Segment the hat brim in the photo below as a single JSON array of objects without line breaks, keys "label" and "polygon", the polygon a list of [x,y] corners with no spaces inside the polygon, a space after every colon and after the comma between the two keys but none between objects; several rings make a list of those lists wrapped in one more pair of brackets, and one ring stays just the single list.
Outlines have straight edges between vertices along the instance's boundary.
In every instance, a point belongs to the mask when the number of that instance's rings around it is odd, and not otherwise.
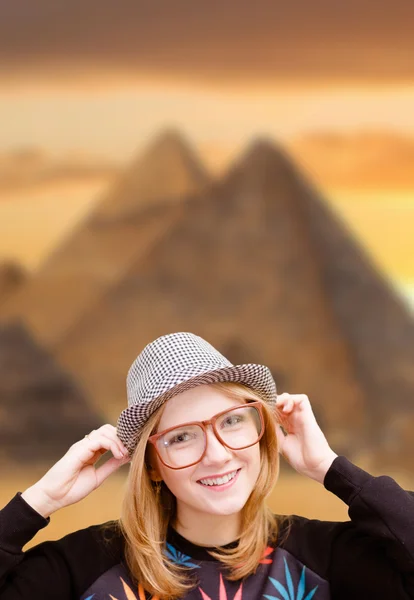
[{"label": "hat brim", "polygon": [[139,440],[142,429],[148,419],[161,405],[174,396],[196,386],[221,382],[231,382],[243,384],[255,391],[268,403],[275,404],[277,396],[276,385],[268,366],[255,364],[242,364],[229,366],[202,372],[196,366],[190,369],[187,367],[183,373],[175,373],[165,380],[166,390],[155,397],[144,399],[140,403],[134,404],[122,411],[117,423],[117,435],[128,450],[132,454]]}]

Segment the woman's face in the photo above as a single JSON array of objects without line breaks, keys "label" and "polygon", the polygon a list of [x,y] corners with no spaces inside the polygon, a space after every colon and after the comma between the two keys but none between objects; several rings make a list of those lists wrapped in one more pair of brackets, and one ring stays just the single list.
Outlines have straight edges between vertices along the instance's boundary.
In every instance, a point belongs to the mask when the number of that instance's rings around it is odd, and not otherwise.
[{"label": "woman's face", "polygon": [[[178,470],[167,468],[156,455],[156,468],[164,482],[177,499],[177,512],[179,520],[188,521],[186,517],[197,516],[197,514],[228,515],[238,513],[246,503],[254,487],[260,471],[260,447],[259,443],[243,450],[232,450],[222,445],[216,437],[211,426],[207,426],[207,451],[200,463]],[[222,392],[209,385],[202,385],[181,393],[167,401],[158,428],[158,432],[192,421],[201,421],[210,419],[218,413],[244,403],[240,400],[231,399]],[[206,485],[206,480],[214,479],[237,472],[232,480],[224,484]]]}]

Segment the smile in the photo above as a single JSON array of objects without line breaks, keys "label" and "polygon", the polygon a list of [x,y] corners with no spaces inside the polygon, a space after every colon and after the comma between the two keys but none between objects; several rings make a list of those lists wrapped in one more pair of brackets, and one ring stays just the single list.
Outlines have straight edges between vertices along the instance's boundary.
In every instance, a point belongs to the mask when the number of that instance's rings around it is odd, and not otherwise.
[{"label": "smile", "polygon": [[232,472],[222,476],[221,477],[211,478],[200,479],[199,481],[202,485],[209,486],[217,486],[226,484],[230,481],[235,478],[240,469],[239,469]]}]

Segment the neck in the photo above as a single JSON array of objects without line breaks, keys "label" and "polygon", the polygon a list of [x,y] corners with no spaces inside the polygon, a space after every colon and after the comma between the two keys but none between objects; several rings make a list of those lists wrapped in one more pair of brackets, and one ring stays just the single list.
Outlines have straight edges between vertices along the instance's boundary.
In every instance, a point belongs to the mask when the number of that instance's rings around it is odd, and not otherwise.
[{"label": "neck", "polygon": [[241,512],[231,515],[211,515],[204,513],[198,513],[186,511],[184,515],[182,511],[176,511],[178,512],[174,527],[179,534],[189,541],[197,545],[209,547],[218,546],[223,546],[234,541],[240,536],[241,524]]}]

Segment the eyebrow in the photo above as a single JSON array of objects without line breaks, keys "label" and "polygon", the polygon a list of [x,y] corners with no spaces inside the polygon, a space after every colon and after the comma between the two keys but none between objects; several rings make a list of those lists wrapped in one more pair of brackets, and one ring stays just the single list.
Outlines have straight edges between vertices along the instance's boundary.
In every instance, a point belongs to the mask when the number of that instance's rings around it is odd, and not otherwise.
[{"label": "eyebrow", "polygon": [[[198,422],[202,422],[204,420],[202,419],[197,419],[193,419],[184,421],[175,425],[171,425],[167,427],[163,427],[161,428],[158,424],[157,429],[157,431],[153,433],[158,433],[161,431],[168,429],[180,427],[187,424]],[[249,397],[248,397],[240,399],[246,401],[246,403],[253,402],[257,402],[257,399]],[[211,418],[220,413],[226,411],[226,409],[222,409],[224,410],[216,412]],[[232,408],[237,408],[240,406],[238,405]],[[227,410],[231,410],[231,406],[230,408]]]}]

